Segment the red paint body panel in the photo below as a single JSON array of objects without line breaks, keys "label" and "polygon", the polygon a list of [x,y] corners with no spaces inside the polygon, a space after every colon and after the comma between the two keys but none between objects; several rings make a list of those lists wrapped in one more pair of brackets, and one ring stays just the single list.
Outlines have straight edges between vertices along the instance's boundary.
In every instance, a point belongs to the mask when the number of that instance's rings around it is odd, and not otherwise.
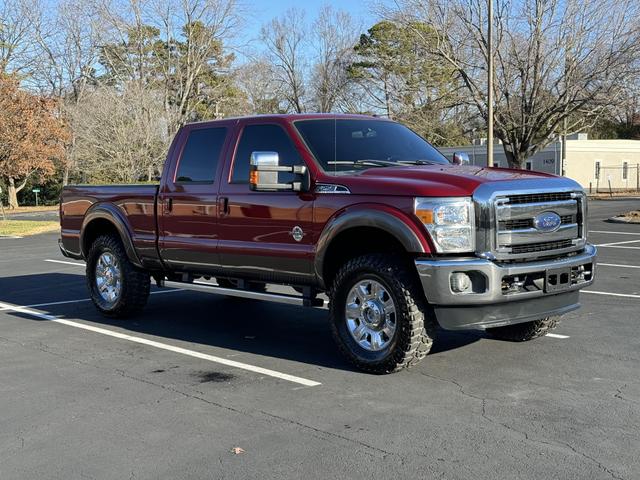
[{"label": "red paint body panel", "polygon": [[[159,188],[153,185],[113,186],[82,186],[64,187],[61,203],[62,246],[72,256],[83,256],[80,240],[86,217],[92,210],[108,204],[114,206],[120,214],[141,263],[149,268],[175,272],[236,273],[240,276],[257,276],[268,280],[277,264],[278,275],[303,282],[313,281],[317,242],[326,227],[345,213],[357,211],[365,215],[373,210],[398,218],[418,240],[420,247],[414,254],[427,255],[433,250],[425,230],[413,213],[414,196],[469,196],[483,183],[549,176],[528,171],[448,165],[408,166],[372,168],[351,174],[334,175],[321,169],[293,126],[293,121],[328,117],[321,114],[302,115],[273,115],[206,122],[184,126],[176,136],[169,151]],[[283,192],[252,192],[247,184],[230,183],[233,160],[243,127],[249,124],[278,124],[288,133],[310,173],[312,190],[307,193]],[[214,181],[208,184],[179,184],[174,181],[177,163],[190,130],[224,125],[229,129]],[[351,191],[350,195],[313,193],[316,183],[342,184]],[[293,226],[298,226],[305,232],[301,241],[296,241],[291,234]],[[338,118],[375,119],[356,115],[330,115]]]}]

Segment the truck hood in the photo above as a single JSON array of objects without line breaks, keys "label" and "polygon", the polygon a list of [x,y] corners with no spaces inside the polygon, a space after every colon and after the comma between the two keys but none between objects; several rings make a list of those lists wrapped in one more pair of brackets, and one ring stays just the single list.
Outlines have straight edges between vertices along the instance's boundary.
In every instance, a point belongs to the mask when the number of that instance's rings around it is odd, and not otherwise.
[{"label": "truck hood", "polygon": [[[561,183],[566,187],[566,180],[554,175],[533,171],[498,168],[488,168],[465,165],[429,165],[425,166],[375,167],[353,174],[332,177],[333,182],[347,186],[353,194],[373,194],[411,196],[436,196],[440,197],[457,196],[471,196],[479,186],[489,183],[498,183],[503,182],[505,189],[524,188],[536,188],[543,187],[540,182],[544,182],[550,188],[554,188],[555,183]],[[579,185],[575,184],[576,188],[580,189]]]}]

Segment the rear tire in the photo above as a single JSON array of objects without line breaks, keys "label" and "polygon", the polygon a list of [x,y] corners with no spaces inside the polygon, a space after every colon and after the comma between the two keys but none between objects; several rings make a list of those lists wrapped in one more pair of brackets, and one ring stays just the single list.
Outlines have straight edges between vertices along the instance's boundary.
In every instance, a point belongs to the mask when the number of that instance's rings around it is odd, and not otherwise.
[{"label": "rear tire", "polygon": [[359,369],[378,374],[392,373],[417,364],[425,357],[431,348],[436,327],[436,322],[426,302],[422,288],[408,263],[398,258],[380,254],[371,254],[349,260],[337,273],[330,291],[330,324],[333,336],[341,352]]},{"label": "rear tire", "polygon": [[543,336],[556,327],[559,322],[558,317],[548,317],[543,319],[512,325],[490,328],[486,329],[487,333],[496,339],[515,342],[522,342],[532,340]]},{"label": "rear tire", "polygon": [[113,235],[102,235],[93,242],[87,256],[86,271],[86,279],[91,298],[97,309],[105,316],[115,318],[124,318],[140,312],[146,304],[150,290],[150,275],[144,271],[136,267],[130,262],[120,239]]}]

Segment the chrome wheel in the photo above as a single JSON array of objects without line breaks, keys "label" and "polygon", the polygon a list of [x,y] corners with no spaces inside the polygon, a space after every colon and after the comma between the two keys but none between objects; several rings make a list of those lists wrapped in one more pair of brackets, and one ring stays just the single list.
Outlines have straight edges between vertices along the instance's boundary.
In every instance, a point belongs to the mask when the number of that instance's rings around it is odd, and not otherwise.
[{"label": "chrome wheel", "polygon": [[95,271],[96,285],[100,296],[106,301],[110,303],[116,302],[120,296],[122,288],[122,276],[120,266],[115,256],[109,252],[105,252],[101,254],[96,263]]},{"label": "chrome wheel", "polygon": [[346,322],[349,332],[355,341],[363,348],[369,351],[378,351],[387,347],[394,337],[396,329],[396,308],[391,296],[382,284],[374,280],[362,280],[355,284],[348,293],[345,311]]}]

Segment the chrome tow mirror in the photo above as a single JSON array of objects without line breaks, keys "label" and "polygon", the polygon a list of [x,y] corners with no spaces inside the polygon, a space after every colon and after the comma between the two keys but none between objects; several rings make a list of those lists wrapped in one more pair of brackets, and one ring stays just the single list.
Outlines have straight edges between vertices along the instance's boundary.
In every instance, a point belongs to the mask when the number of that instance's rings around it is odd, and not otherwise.
[{"label": "chrome tow mirror", "polygon": [[[308,191],[310,187],[310,181],[307,167],[303,165],[287,166],[281,166],[279,163],[279,156],[277,152],[261,151],[257,151],[251,153],[250,162],[250,176],[249,181],[251,190],[256,191]],[[292,173],[301,177],[300,181],[279,183],[279,173]]]},{"label": "chrome tow mirror", "polygon": [[470,159],[468,154],[464,152],[455,152],[453,155],[452,163],[455,165],[465,165],[470,164]]}]

